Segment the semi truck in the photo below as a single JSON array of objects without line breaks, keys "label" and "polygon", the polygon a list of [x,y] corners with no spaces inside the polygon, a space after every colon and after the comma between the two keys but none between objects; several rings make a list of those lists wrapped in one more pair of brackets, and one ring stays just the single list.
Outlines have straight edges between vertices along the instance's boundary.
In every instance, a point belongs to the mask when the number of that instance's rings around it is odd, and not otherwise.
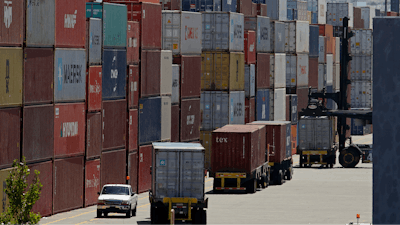
[{"label": "semi truck", "polygon": [[[151,189],[149,193],[151,224],[169,224],[174,217],[175,220],[190,221],[194,224],[206,224],[206,209],[208,206],[208,200],[205,196],[205,170],[204,166],[205,154],[205,150],[201,144],[195,143],[178,143],[161,142],[152,144],[152,161],[151,174],[152,180],[151,185]],[[174,216],[169,213],[174,209]]]}]

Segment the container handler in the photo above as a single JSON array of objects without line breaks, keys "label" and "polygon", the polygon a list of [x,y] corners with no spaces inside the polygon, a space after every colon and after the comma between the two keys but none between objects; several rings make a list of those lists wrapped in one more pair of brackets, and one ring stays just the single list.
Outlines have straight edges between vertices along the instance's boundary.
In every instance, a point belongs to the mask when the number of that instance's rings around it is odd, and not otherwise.
[{"label": "container handler", "polygon": [[179,220],[190,221],[194,224],[206,224],[206,209],[208,206],[208,200],[204,194],[205,188],[204,163],[205,151],[201,144],[193,143],[177,143],[162,142],[158,143],[153,143],[153,156],[151,172],[152,178],[151,189],[149,193],[151,224],[168,224],[176,221],[171,221],[171,209],[174,209],[175,216],[175,220]]}]

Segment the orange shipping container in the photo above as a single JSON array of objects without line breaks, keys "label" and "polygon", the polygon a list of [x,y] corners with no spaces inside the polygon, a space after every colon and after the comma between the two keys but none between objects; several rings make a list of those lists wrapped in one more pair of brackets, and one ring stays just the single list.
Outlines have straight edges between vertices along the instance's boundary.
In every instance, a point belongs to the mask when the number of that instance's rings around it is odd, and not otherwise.
[{"label": "orange shipping container", "polygon": [[324,25],[319,25],[319,35],[321,36],[325,36],[326,38],[326,53],[329,54],[333,54],[333,42],[335,42],[335,38],[333,36],[333,26],[328,24],[322,24]]},{"label": "orange shipping container", "polygon": [[291,125],[291,141],[292,153],[293,155],[296,154],[297,144],[297,125]]}]

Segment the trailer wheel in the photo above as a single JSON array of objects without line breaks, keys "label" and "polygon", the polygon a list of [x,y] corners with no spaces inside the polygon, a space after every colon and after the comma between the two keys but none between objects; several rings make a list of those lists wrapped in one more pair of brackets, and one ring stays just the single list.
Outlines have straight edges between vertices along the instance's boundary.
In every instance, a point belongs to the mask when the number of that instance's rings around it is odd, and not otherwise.
[{"label": "trailer wheel", "polygon": [[352,148],[348,148],[348,149],[343,150],[340,152],[339,159],[339,163],[345,168],[353,168],[359,163],[360,159],[360,154],[357,150]]},{"label": "trailer wheel", "polygon": [[267,176],[266,175],[262,175],[261,178],[261,186],[264,190],[268,185],[267,180]]},{"label": "trailer wheel", "polygon": [[288,171],[287,169],[286,172],[286,177],[285,175],[286,179],[287,180],[291,180],[292,178],[292,174],[293,174],[292,170],[293,172],[292,167],[293,166],[289,167]]},{"label": "trailer wheel", "polygon": [[207,214],[206,213],[207,211],[203,209],[201,212],[201,224],[207,224]]},{"label": "trailer wheel", "polygon": [[279,170],[278,175],[275,179],[275,183],[278,185],[282,185],[283,181],[283,177],[284,177],[282,170]]},{"label": "trailer wheel", "polygon": [[247,187],[246,190],[247,188],[247,193],[255,193],[257,189],[257,180],[255,179],[251,179],[253,180],[248,181]]}]

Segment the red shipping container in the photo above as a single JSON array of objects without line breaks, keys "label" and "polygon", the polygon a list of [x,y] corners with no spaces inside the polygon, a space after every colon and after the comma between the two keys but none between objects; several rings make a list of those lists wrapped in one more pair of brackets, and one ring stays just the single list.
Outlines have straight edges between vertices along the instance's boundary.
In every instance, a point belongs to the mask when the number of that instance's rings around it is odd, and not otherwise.
[{"label": "red shipping container", "polygon": [[83,197],[84,193],[84,159],[83,156],[64,159],[59,159],[54,161],[53,186],[53,213],[65,212],[70,210],[80,208],[84,205],[84,201]]},{"label": "red shipping container", "polygon": [[129,182],[127,182],[131,185],[133,192],[137,193],[138,177],[138,172],[137,174],[138,168],[138,154],[136,150],[135,152],[129,153],[128,160],[129,160],[128,165],[128,170]]},{"label": "red shipping container", "polygon": [[159,1],[157,0],[158,1],[154,0],[121,0],[123,1],[119,0],[103,0],[103,2],[108,2],[121,4],[128,3],[137,2],[135,3],[140,2],[156,3],[159,3]]},{"label": "red shipping container", "polygon": [[180,111],[179,104],[177,105],[171,105],[171,142],[179,142],[180,132]]},{"label": "red shipping container", "polygon": [[55,104],[54,123],[54,157],[58,158],[62,157],[78,155],[83,155],[85,152],[85,122],[86,118],[85,107],[84,103],[70,103],[66,104]]},{"label": "red shipping container", "polygon": [[245,123],[250,123],[254,121],[255,121],[255,98],[253,97],[249,99],[247,98],[245,98]]},{"label": "red shipping container", "polygon": [[365,28],[364,27],[364,21],[365,20],[361,19],[361,8],[357,7],[353,7],[354,22],[353,23],[355,29]]},{"label": "red shipping container", "polygon": [[101,173],[100,171],[101,179],[101,187],[102,187],[106,184],[126,184],[126,178],[127,160],[126,162],[127,153],[125,149],[120,149],[122,150],[116,150],[105,152],[102,153],[101,160]]},{"label": "red shipping container", "polygon": [[128,134],[129,136],[127,145],[129,149],[129,151],[132,151],[137,150],[138,142],[138,110],[136,109],[133,109],[129,110],[129,116],[128,120],[129,122],[128,130]]},{"label": "red shipping container", "polygon": [[181,101],[180,120],[180,141],[182,142],[186,142],[192,140],[196,140],[200,139],[200,124],[201,120],[200,115],[200,98],[195,98],[197,99],[191,99],[183,100]]},{"label": "red shipping container", "polygon": [[244,44],[245,62],[247,64],[254,64],[256,63],[256,59],[255,40],[255,31],[246,30],[244,34]]},{"label": "red shipping container", "polygon": [[102,117],[100,112],[96,113],[88,113],[87,116],[87,122],[86,127],[87,131],[86,136],[86,159],[95,158],[96,158],[100,157],[102,148],[102,133],[101,129],[102,125],[102,120],[101,122]]},{"label": "red shipping container", "polygon": [[138,107],[139,93],[139,86],[138,88],[139,82],[139,66],[137,65],[129,65],[128,70],[128,76],[127,95],[128,106],[131,110],[132,108],[136,108]]},{"label": "red shipping container", "polygon": [[257,16],[257,3],[253,3],[252,1],[252,16]]},{"label": "red shipping container", "polygon": [[309,87],[317,89],[318,87],[318,57],[309,57]]},{"label": "red shipping container", "polygon": [[184,56],[174,57],[173,64],[181,64],[180,85],[180,99],[191,98],[197,98],[201,96],[201,56],[189,56],[188,55]]},{"label": "red shipping container", "polygon": [[147,145],[145,146],[140,146],[139,149],[139,156],[138,154],[139,159],[138,172],[138,193],[140,193],[147,192],[151,187],[151,176],[150,172],[152,163],[152,145]]},{"label": "red shipping container", "polygon": [[333,54],[333,42],[335,42],[335,38],[333,36],[333,26],[328,24],[325,24],[321,25],[320,23],[319,28],[319,35],[321,36],[325,36],[326,38],[326,45],[325,43],[326,54]]},{"label": "red shipping container", "polygon": [[300,88],[298,87],[296,91],[298,98],[298,106],[297,108],[298,112],[303,111],[301,110],[307,108],[308,104],[308,96],[309,88],[307,87]]},{"label": "red shipping container", "polygon": [[26,157],[26,162],[31,162],[49,159],[52,159],[54,156],[54,105],[41,105],[39,106],[31,106],[23,108],[23,126],[22,133],[23,131],[22,146],[22,155]]},{"label": "red shipping container", "polygon": [[44,104],[53,102],[53,83],[54,75],[53,71],[54,67],[54,50],[50,48],[24,48],[24,66],[23,97],[23,101],[24,105],[35,104]]},{"label": "red shipping container", "polygon": [[397,14],[399,13],[390,11],[388,13],[387,11],[387,16],[395,16],[395,17],[399,15]]},{"label": "red shipping container", "polygon": [[140,85],[140,96],[141,98],[145,97],[156,96],[160,95],[160,79],[161,79],[160,75],[161,55],[161,50],[146,51],[146,50],[141,52],[141,62]]},{"label": "red shipping container", "polygon": [[265,4],[257,4],[257,15],[262,16],[267,16],[267,5]]},{"label": "red shipping container", "polygon": [[87,83],[88,87],[87,92],[87,108],[89,112],[92,112],[101,111],[102,97],[102,66],[90,66],[88,70],[88,76]]},{"label": "red shipping container", "polygon": [[252,0],[238,0],[237,5],[237,12],[239,13],[243,13],[245,17],[246,16],[251,16],[252,14]]},{"label": "red shipping container", "polygon": [[118,149],[125,148],[126,144],[127,115],[127,107],[126,100],[112,100],[108,101],[103,101],[103,115],[102,121],[103,125],[102,126],[103,137],[102,147],[103,151],[106,150]]},{"label": "red shipping container", "polygon": [[86,22],[86,5],[80,0],[70,0],[68,1],[56,1],[55,4],[55,47],[60,48],[65,47],[72,48],[70,47],[79,48],[85,48]]},{"label": "red shipping container", "polygon": [[27,179],[28,180],[27,185],[31,185],[33,181],[35,173],[34,171],[36,170],[40,172],[39,177],[40,181],[43,186],[41,192],[39,200],[35,203],[31,211],[35,213],[40,213],[41,216],[49,216],[53,214],[53,162],[51,161],[44,162],[38,163],[28,165],[30,170],[30,174]]},{"label": "red shipping container", "polygon": [[20,143],[21,121],[21,108],[17,108],[3,109],[0,110],[0,152],[1,150],[0,159],[0,168],[6,168],[11,167],[14,159],[20,160]]},{"label": "red shipping container", "polygon": [[90,161],[86,161],[85,166],[85,207],[97,204],[98,196],[97,192],[99,192],[101,188],[100,183],[100,160],[98,159],[96,160]]},{"label": "red shipping container", "polygon": [[127,64],[129,65],[134,64],[138,64],[139,62],[139,54],[140,34],[139,30],[141,25],[137,22],[132,21],[128,21],[127,24],[128,25],[127,32]]},{"label": "red shipping container", "polygon": [[136,3],[132,3],[124,2],[123,4],[127,5],[128,17],[128,21],[136,21],[140,23],[140,47],[143,51],[143,49],[152,49],[161,50],[161,42],[162,34],[161,29],[162,19],[161,6],[158,0],[154,3],[142,2]]},{"label": "red shipping container", "polygon": [[162,7],[162,10],[177,10],[181,11],[181,0],[160,0],[160,3]]},{"label": "red shipping container", "polygon": [[294,156],[297,152],[297,125],[291,125],[291,139],[292,149],[292,153]]},{"label": "red shipping container", "polygon": [[265,125],[227,125],[212,132],[211,168],[212,172],[240,172],[251,173],[265,162],[265,151],[266,147],[265,136]]},{"label": "red shipping container", "polygon": [[24,30],[25,14],[25,8],[24,6],[26,1],[21,0],[17,1],[0,1],[0,18],[2,18],[0,25],[0,46],[22,46],[24,38],[24,34],[25,28]]},{"label": "red shipping container", "polygon": [[256,75],[256,88],[259,89],[267,88],[271,88],[270,81],[270,54],[268,53],[257,53]]}]

